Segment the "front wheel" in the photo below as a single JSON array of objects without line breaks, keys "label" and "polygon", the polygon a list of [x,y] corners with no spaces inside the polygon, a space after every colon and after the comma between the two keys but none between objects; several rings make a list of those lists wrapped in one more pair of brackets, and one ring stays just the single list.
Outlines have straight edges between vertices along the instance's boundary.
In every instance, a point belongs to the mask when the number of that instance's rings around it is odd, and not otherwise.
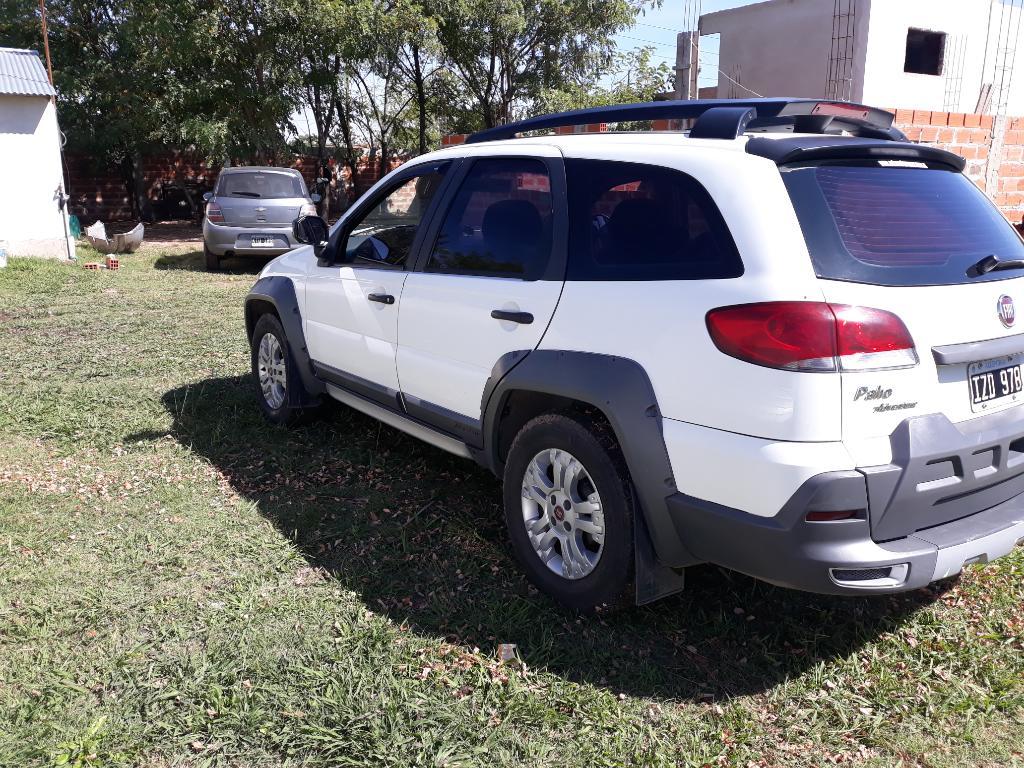
[{"label": "front wheel", "polygon": [[284,425],[291,424],[301,413],[300,409],[289,406],[289,386],[301,386],[289,350],[287,339],[278,318],[271,314],[263,314],[255,325],[251,343],[251,365],[261,409],[268,420],[275,424]]},{"label": "front wheel", "polygon": [[633,579],[633,522],[632,493],[628,472],[610,428],[605,423],[574,415],[550,414],[536,418],[523,427],[512,443],[504,470],[503,489],[506,522],[514,550],[528,577],[537,587],[571,609],[586,612],[624,602]]}]

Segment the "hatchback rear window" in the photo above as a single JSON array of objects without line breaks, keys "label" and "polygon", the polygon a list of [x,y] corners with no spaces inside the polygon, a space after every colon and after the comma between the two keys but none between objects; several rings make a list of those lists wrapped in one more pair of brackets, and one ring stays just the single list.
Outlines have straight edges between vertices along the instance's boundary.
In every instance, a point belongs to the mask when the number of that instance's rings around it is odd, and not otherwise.
[{"label": "hatchback rear window", "polygon": [[301,198],[306,196],[304,182],[299,176],[287,173],[263,172],[242,172],[226,174],[220,179],[217,195],[221,196],[260,199]]},{"label": "hatchback rear window", "polygon": [[823,165],[783,170],[783,176],[792,198],[818,277],[884,285],[930,285],[963,283],[1022,276],[1023,270],[1005,270],[969,278],[968,269],[991,254],[1003,261],[1024,258],[1024,241],[979,189],[959,172],[921,165],[917,167],[893,166],[874,162],[856,165]]}]

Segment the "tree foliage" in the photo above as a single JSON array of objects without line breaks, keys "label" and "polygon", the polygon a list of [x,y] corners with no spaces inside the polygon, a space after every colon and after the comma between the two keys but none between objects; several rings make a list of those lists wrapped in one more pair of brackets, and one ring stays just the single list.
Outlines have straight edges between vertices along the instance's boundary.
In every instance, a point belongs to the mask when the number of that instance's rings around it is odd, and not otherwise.
[{"label": "tree foliage", "polygon": [[[289,152],[288,138],[308,132],[313,150],[323,158],[330,154],[352,166],[361,151],[386,159],[398,152],[424,152],[445,132],[479,129],[547,109],[650,97],[668,82],[668,67],[651,65],[649,52],[617,55],[612,35],[632,23],[645,0],[178,0],[47,0],[49,31],[62,126],[73,148],[129,165],[153,145],[190,146],[217,160],[276,162]],[[37,0],[0,0],[0,45],[42,49]]]}]

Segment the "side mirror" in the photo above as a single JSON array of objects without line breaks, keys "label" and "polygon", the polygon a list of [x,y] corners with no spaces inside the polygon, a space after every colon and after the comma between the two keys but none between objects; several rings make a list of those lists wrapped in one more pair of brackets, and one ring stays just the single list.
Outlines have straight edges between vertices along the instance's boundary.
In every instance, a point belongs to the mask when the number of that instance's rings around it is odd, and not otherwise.
[{"label": "side mirror", "polygon": [[213,197],[213,193],[211,192],[205,192],[202,197],[202,198],[205,202],[209,202]]},{"label": "side mirror", "polygon": [[300,243],[313,245],[314,251],[318,258],[326,247],[329,236],[329,228],[327,222],[319,216],[311,215],[303,215],[293,221],[293,238]]},{"label": "side mirror", "polygon": [[317,193],[312,193],[310,196],[311,201],[315,204],[317,204],[322,201],[322,196]]}]

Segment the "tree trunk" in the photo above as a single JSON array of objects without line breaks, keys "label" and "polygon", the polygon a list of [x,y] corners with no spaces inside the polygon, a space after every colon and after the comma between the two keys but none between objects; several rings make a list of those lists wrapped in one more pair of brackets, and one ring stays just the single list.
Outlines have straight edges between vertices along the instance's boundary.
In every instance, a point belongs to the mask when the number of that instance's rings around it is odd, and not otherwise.
[{"label": "tree trunk", "polygon": [[134,149],[129,160],[131,170],[132,208],[134,217],[141,221],[153,222],[155,218],[152,206],[148,198],[145,184],[143,162],[140,150]]},{"label": "tree trunk", "polygon": [[383,178],[389,171],[389,148],[386,141],[382,138],[380,146],[380,151],[378,171],[378,180]]},{"label": "tree trunk", "polygon": [[418,129],[419,133],[419,154],[427,154],[427,140],[426,136],[427,128],[425,84],[421,64],[419,47],[413,44],[412,48],[414,71],[414,81],[416,93],[419,123]]}]

